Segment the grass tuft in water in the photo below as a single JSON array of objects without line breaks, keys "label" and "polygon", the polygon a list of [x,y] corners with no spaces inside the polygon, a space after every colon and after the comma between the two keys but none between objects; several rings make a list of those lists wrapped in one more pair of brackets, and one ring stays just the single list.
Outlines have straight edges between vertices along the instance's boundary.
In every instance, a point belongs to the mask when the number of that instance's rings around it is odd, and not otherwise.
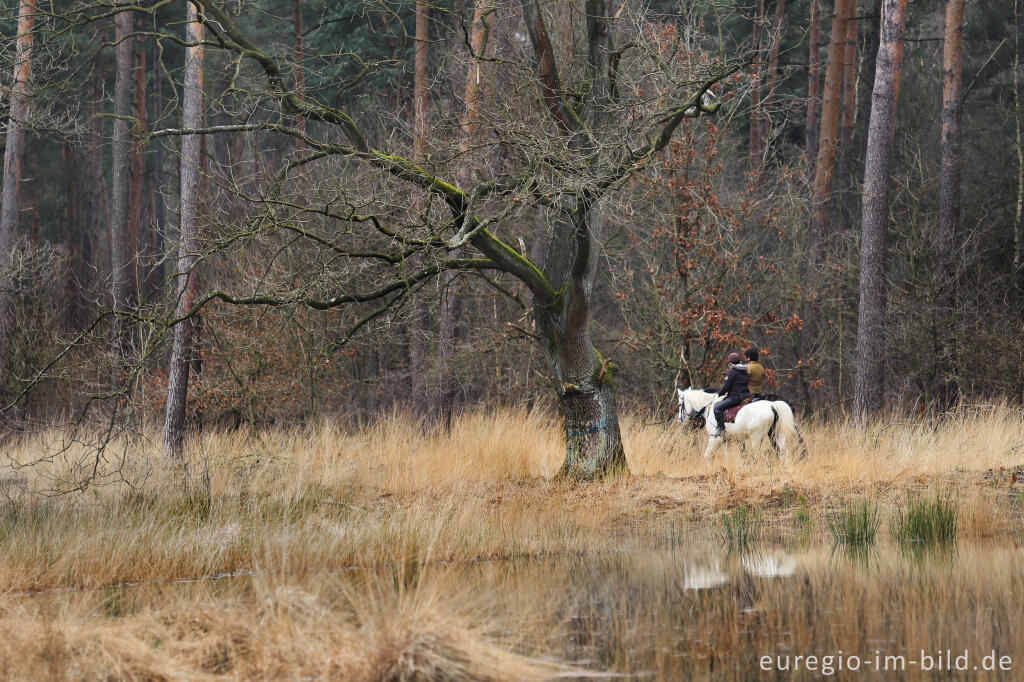
[{"label": "grass tuft in water", "polygon": [[908,499],[905,506],[897,509],[891,524],[892,536],[902,543],[921,543],[927,545],[951,543],[955,541],[957,533],[958,511],[954,503],[936,496],[932,499]]},{"label": "grass tuft in water", "polygon": [[761,519],[756,513],[745,506],[739,506],[721,516],[721,529],[724,542],[732,547],[746,547],[756,542],[759,537],[761,529]]},{"label": "grass tuft in water", "polygon": [[860,545],[869,545],[874,544],[877,531],[880,525],[877,504],[863,500],[847,508],[831,513],[828,517],[828,525],[835,544]]}]

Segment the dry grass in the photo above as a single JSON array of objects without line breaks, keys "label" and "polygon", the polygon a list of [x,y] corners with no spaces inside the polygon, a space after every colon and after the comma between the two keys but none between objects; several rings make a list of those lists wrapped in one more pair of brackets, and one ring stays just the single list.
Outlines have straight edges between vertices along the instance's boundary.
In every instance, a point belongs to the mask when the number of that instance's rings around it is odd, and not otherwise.
[{"label": "dry grass", "polygon": [[[486,607],[488,595],[453,599],[451,583],[428,581],[408,590],[393,574],[407,574],[494,559],[568,557],[674,546],[680,534],[706,538],[716,534],[721,511],[743,504],[757,509],[770,537],[785,537],[801,514],[813,518],[820,534],[829,510],[868,496],[886,518],[908,495],[940,493],[959,502],[961,538],[1019,534],[1024,496],[1012,473],[1024,463],[1024,415],[1006,407],[954,413],[932,423],[897,421],[864,429],[843,422],[802,428],[808,454],[781,462],[769,452],[702,460],[704,437],[672,424],[645,424],[638,416],[624,419],[624,436],[632,477],[581,485],[551,480],[562,458],[561,427],[553,417],[510,410],[474,413],[456,420],[450,432],[423,429],[399,414],[364,429],[343,429],[329,423],[308,429],[203,434],[192,446],[188,472],[164,466],[152,441],[123,444],[128,457],[117,465],[130,484],[91,486],[83,492],[55,496],[47,492],[68,487],[94,461],[90,453],[72,446],[51,461],[3,474],[8,501],[0,505],[0,591],[10,595],[0,602],[0,667],[10,679],[30,679],[41,674],[77,679],[101,678],[105,669],[124,679],[193,679],[224,674],[243,679],[306,676],[343,679],[529,679],[553,674],[551,665],[510,652],[551,650],[546,634],[561,617],[537,608],[565,592],[555,576],[533,589],[537,617],[528,628],[497,628]],[[217,594],[203,582],[187,587],[173,581],[235,573],[244,575],[248,590]],[[7,448],[12,461],[34,461],[54,446],[60,433]],[[142,596],[125,612],[109,606],[109,593],[157,594],[147,606]],[[352,569],[388,576],[383,582],[342,580]],[[600,661],[598,667],[622,668],[621,661]]]}]

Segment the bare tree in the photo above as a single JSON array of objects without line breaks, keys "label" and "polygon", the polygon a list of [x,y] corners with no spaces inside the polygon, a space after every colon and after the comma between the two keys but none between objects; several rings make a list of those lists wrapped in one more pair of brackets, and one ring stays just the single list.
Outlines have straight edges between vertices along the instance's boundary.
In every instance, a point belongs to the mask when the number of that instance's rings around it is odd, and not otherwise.
[{"label": "bare tree", "polygon": [[876,412],[883,404],[884,394],[883,368],[886,326],[885,321],[886,297],[885,261],[889,217],[888,196],[897,103],[901,79],[908,0],[884,0],[882,7],[882,25],[868,134],[863,191],[860,284],[860,299],[857,336],[857,363],[854,405],[857,418],[864,419]]},{"label": "bare tree", "polygon": [[[421,221],[418,227],[387,224],[394,210],[366,213],[276,200],[273,187],[255,206],[267,208],[254,222],[267,225],[267,234],[283,231],[314,244],[332,257],[359,264],[360,278],[317,279],[314,287],[300,290],[289,284],[258,280],[247,294],[215,290],[198,299],[193,311],[215,300],[232,305],[306,307],[325,311],[346,306],[361,311],[344,338],[404,301],[423,283],[448,271],[471,272],[494,271],[522,285],[532,296],[537,340],[547,355],[549,371],[565,420],[566,454],[562,475],[584,480],[626,469],[612,377],[616,366],[596,350],[589,328],[609,196],[652,162],[684,121],[718,112],[722,100],[711,91],[750,61],[685,50],[643,30],[643,17],[623,17],[600,0],[586,2],[581,44],[557,53],[539,1],[523,0],[520,6],[526,34],[519,47],[532,63],[532,80],[539,86],[541,111],[515,108],[534,101],[519,84],[508,87],[509,100],[493,113],[504,121],[500,140],[509,169],[466,190],[407,157],[374,147],[352,114],[298,92],[287,83],[276,58],[254,45],[238,28],[228,9],[212,0],[199,15],[215,43],[257,65],[265,77],[266,95],[292,116],[304,115],[322,130],[341,132],[344,143],[272,121],[200,129],[205,133],[259,130],[302,137],[313,161],[335,159],[348,174],[338,191],[340,205],[371,207],[376,200],[347,198],[354,192],[396,182],[429,193],[431,209],[404,218]],[[543,265],[532,262],[526,248],[516,249],[498,236],[497,229],[525,210],[550,212],[554,226]],[[344,243],[275,213],[279,208],[300,216],[309,212],[344,225],[365,226],[371,233]],[[578,72],[567,71],[577,83],[564,84],[557,54],[581,55]],[[188,135],[198,130],[187,127],[157,132],[153,135]],[[293,166],[286,166],[273,185],[280,188]],[[654,94],[641,94],[640,78]],[[625,72],[635,79],[624,85],[619,80]],[[457,255],[463,247],[477,256]],[[637,61],[624,71],[626,59]],[[350,174],[362,168],[366,176]]]},{"label": "bare tree", "polygon": [[[0,262],[6,271],[11,267],[20,213],[19,196],[26,124],[30,113],[31,101],[29,95],[31,77],[36,8],[36,0],[20,0],[13,76],[4,160],[2,198],[0,209]],[[6,357],[6,344],[12,318],[11,295],[7,286],[0,286],[0,357]]]},{"label": "bare tree", "polygon": [[[180,460],[183,452],[184,426],[192,348],[192,318],[197,292],[196,266],[198,249],[198,216],[201,164],[200,151],[201,135],[185,133],[181,138],[181,188],[179,242],[175,282],[177,298],[174,317],[180,322],[173,327],[173,345],[169,371],[163,444],[164,456],[172,460]],[[200,22],[196,4],[189,1],[186,5],[186,57],[183,96],[183,129],[196,131],[203,126],[203,26]]]}]

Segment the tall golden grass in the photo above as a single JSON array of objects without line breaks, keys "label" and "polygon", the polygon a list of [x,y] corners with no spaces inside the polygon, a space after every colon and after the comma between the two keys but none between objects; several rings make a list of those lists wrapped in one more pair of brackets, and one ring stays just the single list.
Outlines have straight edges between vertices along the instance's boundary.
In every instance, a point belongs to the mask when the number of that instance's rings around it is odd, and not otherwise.
[{"label": "tall golden grass", "polygon": [[[885,513],[911,494],[936,492],[959,500],[963,537],[1008,535],[1020,531],[1022,498],[1012,472],[1024,463],[1024,415],[1017,409],[998,407],[962,410],[927,423],[894,418],[864,428],[843,421],[801,427],[807,453],[780,459],[770,451],[740,452],[738,445],[708,461],[701,457],[706,437],[673,423],[649,423],[635,414],[622,421],[631,476],[580,485],[552,479],[562,462],[562,431],[557,419],[542,413],[506,409],[472,412],[454,420],[450,430],[430,429],[398,413],[364,428],[344,428],[328,422],[305,428],[203,433],[192,442],[187,469],[162,463],[154,436],[118,442],[100,459],[88,448],[62,442],[66,434],[48,433],[10,445],[4,453],[11,463],[36,462],[32,467],[0,469],[0,594],[0,628],[5,634],[0,663],[10,679],[30,679],[38,673],[90,678],[110,666],[116,679],[195,677],[224,674],[244,678],[308,675],[348,679],[530,679],[556,674],[556,664],[513,651],[544,652],[552,641],[505,626],[496,633],[481,596],[451,600],[452,584],[432,580],[406,592],[393,573],[463,571],[480,561],[562,558],[665,548],[681,536],[708,538],[716,532],[719,511],[741,504],[756,507],[773,535],[784,536],[799,512],[819,518],[848,500],[871,496]],[[221,593],[206,584],[223,575],[237,575],[249,588]],[[127,610],[110,606],[110,594],[156,595]],[[541,610],[524,632],[550,631],[559,618]],[[342,580],[352,573],[389,577],[383,582]],[[557,570],[545,588],[559,593]],[[596,666],[622,668],[621,660]]]}]

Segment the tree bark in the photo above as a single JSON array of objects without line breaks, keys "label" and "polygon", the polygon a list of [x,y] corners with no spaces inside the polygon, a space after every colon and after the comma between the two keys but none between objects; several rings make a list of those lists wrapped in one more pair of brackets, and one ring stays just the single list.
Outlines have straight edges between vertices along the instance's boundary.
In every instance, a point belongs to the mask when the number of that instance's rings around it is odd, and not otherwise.
[{"label": "tree bark", "polygon": [[812,260],[817,260],[819,251],[829,238],[830,201],[833,184],[843,75],[844,47],[847,26],[851,13],[850,8],[856,4],[851,0],[836,0],[830,41],[828,62],[823,93],[822,109],[812,197],[811,218]]},{"label": "tree bark", "polygon": [[1014,0],[1015,48],[1013,74],[1015,114],[1015,131],[1018,168],[1017,197],[1014,228],[1013,274],[1018,287],[1024,286],[1021,280],[1022,268],[1022,258],[1024,258],[1022,239],[1024,235],[1024,117],[1022,117],[1021,90],[1021,34],[1024,29],[1024,15],[1020,12],[1019,0]]},{"label": "tree bark", "polygon": [[[938,281],[935,288],[938,298],[940,319],[951,319],[956,310],[957,245],[961,240],[960,220],[961,178],[960,164],[961,148],[964,0],[947,0],[943,52],[943,103],[941,115],[941,156],[939,186],[939,267],[935,270]],[[939,390],[940,399],[946,406],[954,402],[958,391],[954,377],[953,359],[955,342],[950,332],[942,335],[938,360],[942,369]]]},{"label": "tree bark", "polygon": [[820,121],[820,43],[821,39],[820,24],[820,0],[811,0],[811,13],[809,33],[808,84],[808,91],[806,125],[805,153],[809,163],[808,177],[814,178],[818,143],[818,136]]},{"label": "tree bark", "polygon": [[964,5],[963,0],[948,0],[946,8],[943,56],[943,105],[941,115],[941,147],[939,221],[940,271],[944,291],[950,294],[955,273],[955,250],[960,234],[960,160],[962,105],[962,74]]},{"label": "tree bark", "polygon": [[843,70],[842,105],[839,142],[839,170],[838,174],[839,204],[842,228],[849,227],[854,211],[852,174],[854,129],[856,124],[857,76],[857,48],[859,21],[852,19],[847,22],[844,47]]},{"label": "tree bark", "polygon": [[[302,19],[301,0],[294,0],[293,25],[293,36],[295,63],[295,88],[297,93],[301,95],[305,92],[305,76],[303,58],[304,60],[302,29]],[[306,117],[301,115],[297,117],[296,125],[299,130],[305,132]],[[300,138],[296,138],[296,151],[302,151],[304,144]]]},{"label": "tree bark", "polygon": [[[136,141],[131,145],[130,180],[127,240],[128,254],[129,304],[133,304],[145,295],[140,286],[142,275],[140,257],[145,237],[143,233],[146,212],[145,175],[145,158],[146,148],[144,142]],[[134,56],[133,79],[133,119],[137,135],[141,138],[148,130],[146,79],[147,72],[146,65],[145,37],[141,35],[136,37],[137,48]]]},{"label": "tree bark", "polygon": [[762,43],[762,27],[764,20],[765,0],[757,0],[755,11],[752,40],[755,53],[753,65],[753,81],[751,91],[750,135],[749,150],[752,167],[758,168],[762,162],[763,148],[761,117],[761,89],[762,71],[764,67]]},{"label": "tree bark", "polygon": [[[163,446],[164,457],[176,461],[182,459],[187,394],[193,344],[191,332],[194,326],[191,319],[181,320],[195,305],[197,288],[196,265],[198,246],[198,209],[201,180],[200,135],[183,135],[181,145],[181,171],[179,249],[175,279],[177,298],[174,318],[180,321],[174,327],[173,349],[170,362]],[[186,38],[187,42],[183,97],[183,127],[190,130],[201,127],[203,119],[203,65],[202,26],[198,19],[196,6],[190,2],[186,4]]]},{"label": "tree bark", "polygon": [[[0,266],[5,276],[12,266],[12,254],[15,244],[19,222],[20,210],[19,195],[21,187],[21,171],[25,137],[25,125],[29,116],[31,103],[29,95],[34,37],[36,5],[36,0],[20,0],[13,74],[3,172],[2,201],[0,208]],[[0,288],[0,360],[7,360],[7,340],[13,314],[11,297],[5,286]]]},{"label": "tree bark", "polygon": [[762,104],[760,117],[761,129],[760,136],[764,149],[769,145],[771,133],[771,110],[774,100],[778,77],[779,54],[782,41],[782,30],[786,0],[777,0],[773,22],[773,41],[769,52],[768,67],[768,80],[766,93]]},{"label": "tree bark", "polygon": [[[579,480],[588,480],[628,471],[619,426],[613,374],[616,366],[600,356],[593,344],[589,331],[592,292],[596,271],[597,250],[592,236],[602,233],[602,214],[597,207],[580,207],[573,217],[573,231],[577,237],[571,242],[559,239],[549,251],[547,260],[552,272],[562,263],[571,262],[569,274],[562,269],[563,280],[568,275],[566,293],[551,306],[535,305],[535,320],[546,345],[546,353],[564,418],[567,453],[559,476]],[[558,249],[567,250],[559,255]]]},{"label": "tree bark", "polygon": [[[153,218],[148,243],[152,264],[148,267],[146,293],[148,298],[156,295],[163,286],[165,250],[165,235],[167,219],[167,212],[164,164],[164,142],[158,139],[154,141],[153,156],[152,194],[151,198]],[[164,104],[162,93],[163,74],[160,62],[160,45],[154,40],[152,62],[152,106],[155,118],[160,119]]]},{"label": "tree bark", "polygon": [[886,307],[885,268],[888,215],[888,193],[897,103],[901,78],[908,0],[884,0],[881,35],[868,136],[863,190],[859,317],[858,321],[854,407],[857,418],[863,420],[877,412],[884,403],[883,367],[885,348],[885,311]]},{"label": "tree bark", "polygon": [[[429,85],[429,3],[424,0],[416,0],[413,101],[414,162],[425,167],[427,160],[427,125]],[[434,402],[429,395],[428,381],[432,374],[428,355],[427,328],[429,321],[417,305],[411,322],[409,346],[411,383],[411,398],[414,411],[429,411]],[[415,201],[416,209],[421,210],[424,204],[421,198]]]},{"label": "tree bark", "polygon": [[[596,277],[599,244],[603,230],[603,214],[594,197],[580,196],[568,216],[569,220],[554,229],[545,255],[544,274],[556,293],[551,300],[535,299],[534,314],[563,414],[566,433],[566,456],[560,475],[566,478],[586,480],[628,471],[619,426],[613,379],[614,365],[601,357],[593,344],[589,331],[592,293]],[[587,44],[586,76],[591,86],[590,107],[579,116],[568,110],[561,87],[552,48],[538,0],[521,0],[524,20],[536,57],[536,69],[545,103],[554,123],[573,146],[589,147],[591,143],[580,122],[586,117],[591,127],[599,127],[613,114],[615,97],[610,78],[610,56],[615,53],[606,4],[603,0],[586,0]]]},{"label": "tree bark", "polygon": [[130,277],[129,270],[131,260],[128,231],[129,225],[130,158],[131,154],[130,119],[132,112],[132,99],[131,92],[133,41],[131,35],[133,28],[133,11],[121,11],[115,15],[115,74],[114,113],[111,166],[112,170],[111,222],[109,228],[110,242],[111,289],[112,309],[115,314],[113,328],[113,347],[115,355],[120,358],[125,352],[124,341],[125,325],[120,313],[125,313],[129,308]]}]

